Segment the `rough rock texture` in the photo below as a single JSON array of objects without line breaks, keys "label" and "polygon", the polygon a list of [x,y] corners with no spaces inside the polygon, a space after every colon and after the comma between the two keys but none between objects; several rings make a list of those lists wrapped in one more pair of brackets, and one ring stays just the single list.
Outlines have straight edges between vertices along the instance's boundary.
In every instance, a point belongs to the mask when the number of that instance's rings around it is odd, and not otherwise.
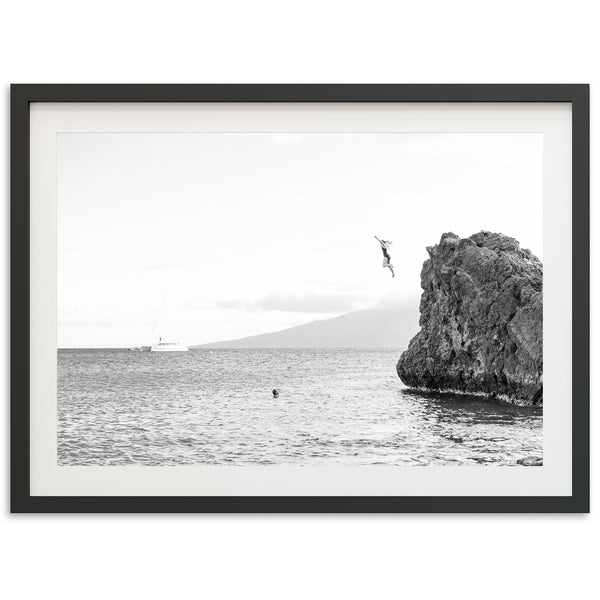
[{"label": "rough rock texture", "polygon": [[521,249],[517,240],[500,234],[483,231],[463,240],[453,233],[444,233],[438,245],[427,248],[430,258],[424,263],[421,278],[420,331],[412,340],[398,362],[397,371],[402,381],[410,387],[488,395],[522,405],[542,404],[543,346],[542,342],[543,294],[543,269],[541,261],[528,250]]},{"label": "rough rock texture", "polygon": [[517,460],[517,464],[524,466],[543,466],[543,457],[530,456],[528,457]]}]

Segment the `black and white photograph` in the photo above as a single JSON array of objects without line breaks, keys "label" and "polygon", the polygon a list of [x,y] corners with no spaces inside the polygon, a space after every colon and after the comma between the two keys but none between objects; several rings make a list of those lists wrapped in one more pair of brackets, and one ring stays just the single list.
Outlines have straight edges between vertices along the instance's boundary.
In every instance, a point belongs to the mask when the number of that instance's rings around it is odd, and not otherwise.
[{"label": "black and white photograph", "polygon": [[4,510],[0,518],[3,596],[11,600],[388,600],[588,600],[597,595],[600,494],[594,492],[589,465],[600,462],[600,410],[590,411],[590,400],[598,396],[600,277],[600,209],[591,204],[590,183],[598,168],[589,153],[600,141],[598,6],[588,0],[552,3],[534,0],[503,3],[310,0],[300,2],[176,0],[170,2],[35,0],[3,3],[2,56],[5,208],[3,212],[4,334]]},{"label": "black and white photograph", "polygon": [[287,132],[194,133],[61,132],[57,136],[57,246],[58,400],[57,463],[61,466],[178,466],[182,465],[344,467],[500,466],[517,468],[543,466],[543,135],[535,132]]}]

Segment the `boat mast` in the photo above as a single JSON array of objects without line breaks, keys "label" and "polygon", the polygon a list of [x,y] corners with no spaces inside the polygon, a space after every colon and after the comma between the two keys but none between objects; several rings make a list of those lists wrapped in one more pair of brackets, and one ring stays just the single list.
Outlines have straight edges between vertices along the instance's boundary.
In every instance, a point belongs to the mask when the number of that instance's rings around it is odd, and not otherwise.
[{"label": "boat mast", "polygon": [[158,324],[159,326],[159,320],[161,317],[160,311],[156,313],[155,314],[155,319],[150,333],[149,336],[147,345],[150,346],[154,343],[155,337],[154,337],[157,327]]},{"label": "boat mast", "polygon": [[162,330],[164,314],[165,298],[164,292],[162,298],[162,303],[160,316],[159,331],[159,343],[162,339]]}]

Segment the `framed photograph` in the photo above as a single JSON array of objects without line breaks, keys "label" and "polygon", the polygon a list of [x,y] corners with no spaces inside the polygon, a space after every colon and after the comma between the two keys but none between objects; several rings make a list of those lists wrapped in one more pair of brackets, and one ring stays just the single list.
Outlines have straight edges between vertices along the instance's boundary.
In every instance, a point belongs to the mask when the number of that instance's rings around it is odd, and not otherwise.
[{"label": "framed photograph", "polygon": [[589,89],[587,85],[19,85],[11,89],[12,292],[11,511],[15,512],[589,512]]}]

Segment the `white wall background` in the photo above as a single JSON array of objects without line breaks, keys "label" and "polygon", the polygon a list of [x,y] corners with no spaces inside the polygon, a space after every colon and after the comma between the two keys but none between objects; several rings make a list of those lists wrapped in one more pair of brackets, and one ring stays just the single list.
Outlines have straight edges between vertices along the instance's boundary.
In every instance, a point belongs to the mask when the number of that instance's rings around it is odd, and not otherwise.
[{"label": "white wall background", "polygon": [[[343,598],[393,597],[416,598],[590,598],[598,591],[597,557],[600,523],[596,478],[592,479],[592,516],[217,516],[8,516],[8,441],[1,446],[5,488],[0,525],[0,589],[6,598],[234,598]],[[592,86],[592,145],[596,138],[600,80],[597,61],[597,7],[590,1],[555,2],[523,0],[488,3],[472,0],[413,2],[304,0],[300,2],[264,1],[145,1],[109,0],[87,2],[30,0],[3,5],[0,58],[3,152],[1,164],[3,188],[8,199],[8,83],[13,82],[590,82]],[[8,301],[2,296],[2,374],[4,395],[8,398]],[[8,282],[8,241],[2,243],[4,281]],[[592,409],[592,438],[598,431],[598,412]],[[592,441],[592,466],[598,465],[598,444]],[[592,373],[598,365],[596,343],[592,344]],[[598,232],[598,210],[592,209],[593,234]],[[593,268],[598,264],[598,243],[592,243]],[[592,278],[592,305],[597,298],[597,277]],[[3,431],[8,439],[7,407]],[[592,405],[598,390],[592,383]],[[7,203],[1,217],[8,219]]]}]

